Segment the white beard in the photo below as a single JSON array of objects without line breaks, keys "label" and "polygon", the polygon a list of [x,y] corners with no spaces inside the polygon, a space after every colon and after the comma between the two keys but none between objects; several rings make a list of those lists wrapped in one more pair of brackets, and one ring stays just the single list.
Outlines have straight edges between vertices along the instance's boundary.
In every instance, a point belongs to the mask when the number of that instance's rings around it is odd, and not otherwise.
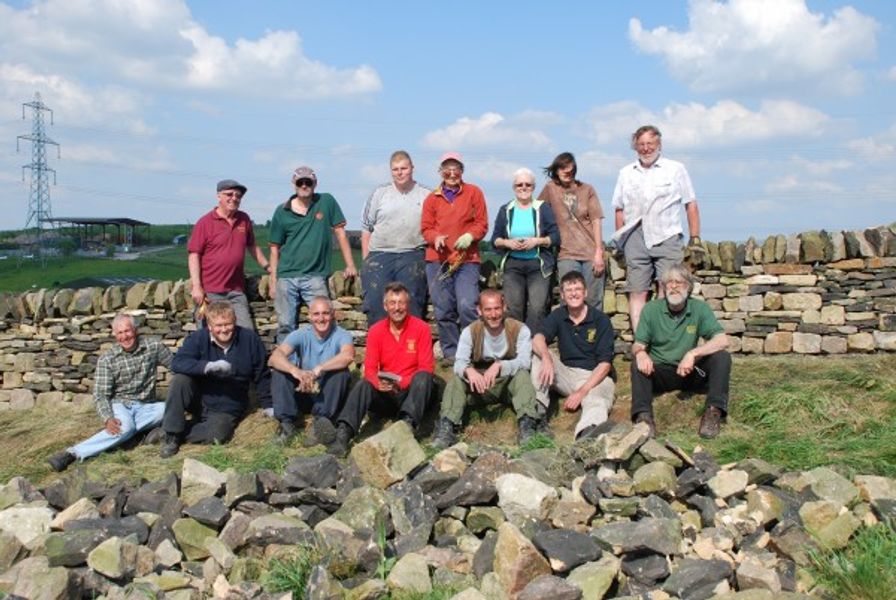
[{"label": "white beard", "polygon": [[659,156],[660,151],[658,150],[648,155],[639,155],[639,159],[641,164],[648,167],[655,163]]},{"label": "white beard", "polygon": [[667,303],[671,309],[678,309],[683,308],[687,301],[689,297],[689,293],[683,293],[677,292],[671,293],[667,292],[666,297]]}]

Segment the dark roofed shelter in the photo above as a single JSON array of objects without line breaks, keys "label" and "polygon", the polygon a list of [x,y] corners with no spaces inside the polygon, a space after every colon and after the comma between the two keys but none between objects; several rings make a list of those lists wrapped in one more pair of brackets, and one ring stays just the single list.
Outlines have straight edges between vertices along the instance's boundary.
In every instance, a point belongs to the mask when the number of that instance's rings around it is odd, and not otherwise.
[{"label": "dark roofed shelter", "polygon": [[102,227],[102,240],[106,241],[106,227],[116,227],[116,244],[121,245],[133,246],[137,227],[146,227],[146,239],[149,239],[149,223],[134,219],[121,217],[113,218],[75,217],[57,217],[44,220],[56,226],[72,226],[78,229],[82,242],[89,238],[94,227]]}]

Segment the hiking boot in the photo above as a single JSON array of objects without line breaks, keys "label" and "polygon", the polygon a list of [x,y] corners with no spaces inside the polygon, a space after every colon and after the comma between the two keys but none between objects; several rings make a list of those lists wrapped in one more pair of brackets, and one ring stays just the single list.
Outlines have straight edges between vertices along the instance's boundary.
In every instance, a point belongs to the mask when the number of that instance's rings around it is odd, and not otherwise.
[{"label": "hiking boot", "polygon": [[290,420],[284,420],[279,422],[279,425],[275,440],[278,444],[288,444],[292,438],[296,435],[297,431],[295,424]]},{"label": "hiking boot", "polygon": [[174,456],[179,452],[180,442],[178,434],[166,433],[165,436],[165,441],[160,451],[159,456],[162,458],[168,458]]},{"label": "hiking boot", "polygon": [[614,422],[607,420],[602,423],[588,426],[584,429],[576,436],[575,441],[581,441],[591,439],[595,439],[602,435],[611,431],[615,426]]},{"label": "hiking boot", "polygon": [[701,420],[698,431],[700,437],[708,439],[714,438],[719,435],[723,418],[723,414],[721,410],[713,405],[706,408]]},{"label": "hiking boot", "polygon": [[518,422],[518,444],[522,445],[529,441],[534,436],[538,433],[538,421],[528,416],[522,416]]},{"label": "hiking boot", "polygon": [[455,430],[455,426],[447,417],[441,417],[436,425],[436,429],[430,443],[431,447],[440,450],[444,449],[453,445],[457,442],[457,435]]},{"label": "hiking boot", "polygon": [[321,416],[314,416],[312,424],[307,433],[303,445],[309,447],[320,444],[326,446],[331,445],[336,438],[336,427],[329,418]]},{"label": "hiking boot", "polygon": [[347,424],[340,422],[336,428],[335,439],[331,444],[327,446],[327,453],[340,458],[344,458],[348,453],[348,447],[351,440],[353,432]]},{"label": "hiking boot", "polygon": [[634,419],[635,424],[639,423],[643,423],[647,424],[649,431],[649,435],[648,433],[650,439],[655,438],[657,433],[656,428],[655,422],[652,414],[645,411],[637,414]]},{"label": "hiking boot", "polygon": [[156,427],[148,432],[144,438],[142,442],[143,445],[153,445],[158,444],[162,442],[165,436],[164,430],[160,427]]},{"label": "hiking boot", "polygon": [[77,459],[75,455],[65,450],[54,454],[48,458],[48,462],[55,472],[59,472],[63,471]]}]

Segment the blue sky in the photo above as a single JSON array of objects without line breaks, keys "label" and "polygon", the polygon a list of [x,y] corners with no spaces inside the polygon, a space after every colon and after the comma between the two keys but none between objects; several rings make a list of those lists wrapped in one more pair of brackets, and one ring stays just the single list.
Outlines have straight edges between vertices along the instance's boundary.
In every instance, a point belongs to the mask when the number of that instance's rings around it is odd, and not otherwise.
[{"label": "blue sky", "polygon": [[358,228],[364,201],[376,184],[388,181],[388,155],[401,147],[413,154],[418,182],[435,185],[437,157],[445,150],[460,150],[466,159],[465,179],[485,189],[491,214],[511,197],[510,174],[521,165],[538,171],[560,152],[570,150],[578,157],[580,178],[595,185],[606,213],[604,236],[612,234],[611,199],[618,169],[633,159],[628,137],[640,124],[655,123],[664,133],[664,155],[686,163],[699,199],[706,240],[737,240],[812,229],[853,229],[896,222],[896,37],[896,3],[783,0],[567,2],[550,9],[544,2],[344,2],[121,0],[0,1],[0,230],[25,226],[28,192],[20,167],[31,160],[27,143],[16,153],[16,135],[30,133],[30,113],[23,122],[21,105],[39,91],[56,116],[47,133],[61,145],[63,159],[49,158],[59,177],[51,192],[53,216],[124,216],[156,223],[191,223],[214,205],[214,184],[221,178],[236,178],[250,188],[242,207],[261,224],[289,194],[291,169],[306,163],[317,170],[320,190],[335,194],[352,229]]}]

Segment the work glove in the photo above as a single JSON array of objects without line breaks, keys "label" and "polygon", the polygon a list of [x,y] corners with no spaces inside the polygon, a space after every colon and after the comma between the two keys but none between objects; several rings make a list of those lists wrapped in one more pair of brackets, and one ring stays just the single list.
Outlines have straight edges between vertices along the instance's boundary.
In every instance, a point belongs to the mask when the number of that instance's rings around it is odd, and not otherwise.
[{"label": "work glove", "polygon": [[204,373],[207,375],[226,376],[232,373],[232,365],[227,361],[223,359],[211,361],[206,364],[204,368]]},{"label": "work glove", "polygon": [[462,250],[467,249],[471,244],[473,240],[473,235],[469,233],[464,233],[457,239],[454,245],[454,249]]}]

